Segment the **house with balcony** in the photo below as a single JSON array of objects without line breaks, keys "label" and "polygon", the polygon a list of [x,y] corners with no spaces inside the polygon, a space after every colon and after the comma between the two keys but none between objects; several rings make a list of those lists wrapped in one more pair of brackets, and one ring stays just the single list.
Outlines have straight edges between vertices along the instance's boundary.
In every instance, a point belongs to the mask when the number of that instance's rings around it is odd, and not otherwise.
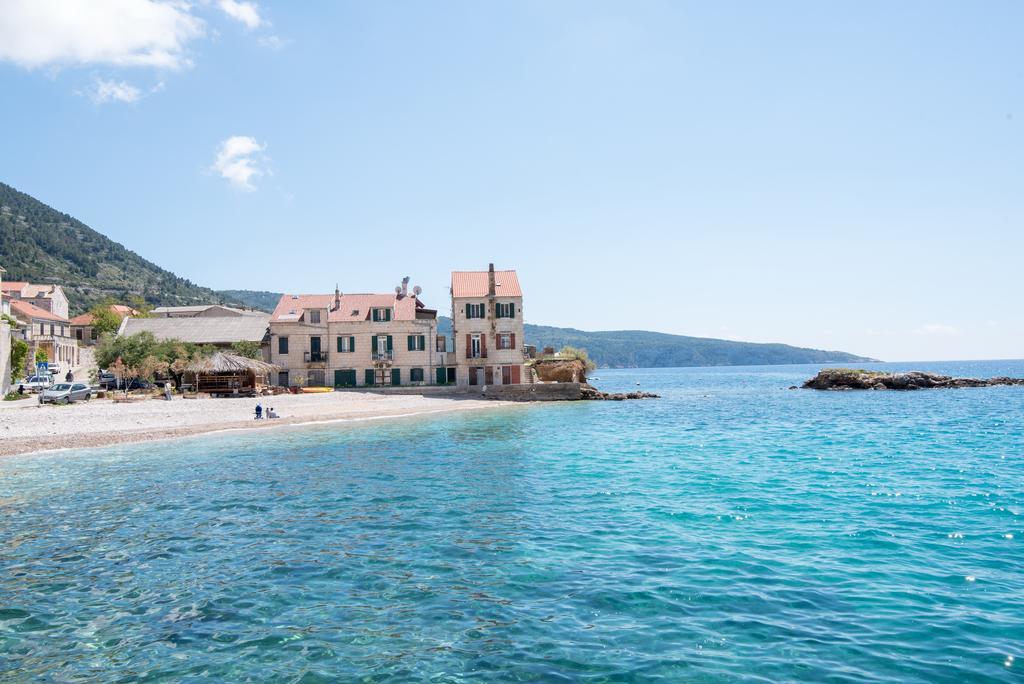
[{"label": "house with balcony", "polygon": [[524,339],[523,298],[519,281],[515,270],[496,271],[491,263],[487,271],[456,271],[451,274],[452,321],[457,384],[461,386],[520,384],[527,380],[523,350]]},{"label": "house with balcony", "polygon": [[66,318],[36,306],[24,300],[15,299],[10,302],[11,315],[18,321],[16,333],[19,337],[29,344],[29,353],[27,357],[27,364],[32,364],[39,350],[45,352],[49,363],[58,363],[62,372],[78,366],[80,361],[78,344],[72,335],[70,321]]},{"label": "house with balcony", "polygon": [[437,336],[437,311],[427,308],[419,298],[420,288],[409,291],[407,277],[393,294],[343,294],[336,288],[334,294],[284,294],[270,318],[270,362],[280,367],[276,385],[297,387],[381,387],[446,383],[454,380],[454,357],[448,351],[445,339]]},{"label": "house with balcony", "polygon": [[69,316],[69,302],[61,286],[53,284],[47,285],[35,284],[21,281],[0,282],[0,289],[5,297],[9,298],[12,302],[21,301],[53,314],[61,319],[67,320]]}]

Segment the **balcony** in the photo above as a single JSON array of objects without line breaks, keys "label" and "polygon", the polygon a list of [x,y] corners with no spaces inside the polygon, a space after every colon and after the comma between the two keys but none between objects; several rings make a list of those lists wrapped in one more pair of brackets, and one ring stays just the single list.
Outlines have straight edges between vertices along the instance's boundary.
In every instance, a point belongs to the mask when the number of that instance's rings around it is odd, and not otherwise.
[{"label": "balcony", "polygon": [[381,367],[390,366],[394,359],[394,355],[393,351],[389,351],[385,352],[372,353],[372,360],[376,366]]},{"label": "balcony", "polygon": [[304,363],[327,363],[328,359],[328,353],[322,351],[320,352],[304,352]]}]

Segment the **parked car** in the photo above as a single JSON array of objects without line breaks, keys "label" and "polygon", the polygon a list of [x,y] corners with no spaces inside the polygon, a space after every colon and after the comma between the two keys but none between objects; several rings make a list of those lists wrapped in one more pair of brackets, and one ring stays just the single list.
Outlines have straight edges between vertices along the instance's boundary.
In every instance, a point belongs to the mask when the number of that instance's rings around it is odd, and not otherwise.
[{"label": "parked car", "polygon": [[118,384],[116,376],[111,372],[104,370],[100,370],[98,377],[98,384],[101,389],[108,390],[116,389]]},{"label": "parked car", "polygon": [[29,391],[38,392],[50,387],[53,383],[53,378],[49,375],[34,375],[29,377],[23,382],[18,384],[24,385],[25,389]]},{"label": "parked car", "polygon": [[88,401],[91,397],[91,389],[87,384],[81,383],[59,383],[44,390],[39,396],[39,404],[52,403],[72,403],[79,400]]},{"label": "parked car", "polygon": [[48,371],[51,375],[55,375],[59,374],[62,370],[59,362],[48,362]]}]

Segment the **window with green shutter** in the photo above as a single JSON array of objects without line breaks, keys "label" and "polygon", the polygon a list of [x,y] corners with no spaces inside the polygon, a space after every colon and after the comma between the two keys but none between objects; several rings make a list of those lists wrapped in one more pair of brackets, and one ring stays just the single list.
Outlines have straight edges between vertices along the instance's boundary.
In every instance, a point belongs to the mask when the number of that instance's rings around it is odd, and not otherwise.
[{"label": "window with green shutter", "polygon": [[365,369],[364,374],[364,384],[369,386],[373,386],[375,384],[374,379],[374,369]]}]

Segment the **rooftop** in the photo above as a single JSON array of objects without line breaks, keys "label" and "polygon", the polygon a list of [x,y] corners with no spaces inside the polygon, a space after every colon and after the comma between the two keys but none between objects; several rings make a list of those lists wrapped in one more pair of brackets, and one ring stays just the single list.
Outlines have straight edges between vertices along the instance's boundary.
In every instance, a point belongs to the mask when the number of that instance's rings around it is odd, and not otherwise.
[{"label": "rooftop", "polygon": [[144,331],[152,333],[158,340],[175,339],[196,344],[229,344],[241,341],[261,342],[266,335],[269,315],[265,313],[255,313],[251,315],[215,317],[138,318],[128,317],[123,320],[118,335],[133,335]]},{"label": "rooftop", "polygon": [[10,302],[11,309],[25,319],[40,319],[64,323],[68,323],[68,320],[23,300],[12,299]]},{"label": "rooftop", "polygon": [[[452,271],[451,278],[452,297],[456,298],[479,297],[487,297],[489,288],[489,271]],[[523,297],[516,271],[512,270],[494,271],[495,279],[495,292],[497,296],[514,297]]]},{"label": "rooftop", "polygon": [[383,294],[346,294],[340,296],[340,305],[335,309],[335,294],[306,294],[294,295],[284,294],[281,298],[271,317],[271,322],[303,322],[306,310],[312,309],[329,310],[327,322],[356,322],[370,319],[372,308],[389,308],[393,310],[392,320],[416,320],[416,311],[427,311],[421,301],[413,295]]}]

